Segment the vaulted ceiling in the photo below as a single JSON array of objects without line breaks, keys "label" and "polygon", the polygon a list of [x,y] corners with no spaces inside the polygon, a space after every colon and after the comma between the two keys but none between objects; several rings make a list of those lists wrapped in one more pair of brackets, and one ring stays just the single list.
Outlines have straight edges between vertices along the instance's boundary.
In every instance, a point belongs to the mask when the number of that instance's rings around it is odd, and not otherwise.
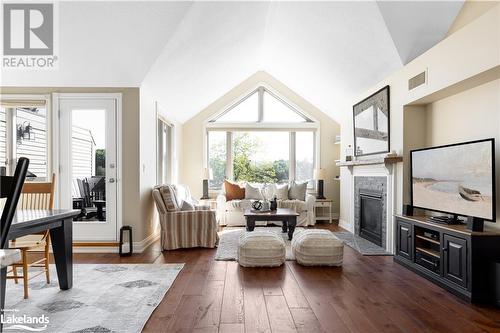
[{"label": "vaulted ceiling", "polygon": [[179,121],[185,121],[255,72],[265,70],[336,120],[354,95],[374,84],[427,50],[443,39],[461,8],[464,1],[338,2],[102,2],[59,2],[60,44],[59,69],[55,71],[2,71],[1,86],[104,87],[143,86],[151,91],[164,108]]}]

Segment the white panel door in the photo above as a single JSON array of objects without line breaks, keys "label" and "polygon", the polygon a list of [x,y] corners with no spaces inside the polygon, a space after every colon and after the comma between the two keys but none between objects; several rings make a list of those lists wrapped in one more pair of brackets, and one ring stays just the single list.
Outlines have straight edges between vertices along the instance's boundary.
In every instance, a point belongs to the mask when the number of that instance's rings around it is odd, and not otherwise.
[{"label": "white panel door", "polygon": [[117,128],[117,108],[115,99],[91,98],[74,99],[60,99],[59,137],[60,185],[60,207],[79,209],[82,213],[75,219],[73,228],[75,241],[114,241],[118,240],[117,209],[117,142],[116,138]]}]

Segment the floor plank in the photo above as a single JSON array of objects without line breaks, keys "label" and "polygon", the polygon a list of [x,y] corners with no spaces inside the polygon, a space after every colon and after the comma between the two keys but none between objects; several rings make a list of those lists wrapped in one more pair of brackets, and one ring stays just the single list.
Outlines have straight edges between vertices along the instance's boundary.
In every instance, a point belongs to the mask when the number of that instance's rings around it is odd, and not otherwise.
[{"label": "floor plank", "polygon": [[265,296],[266,306],[269,320],[272,332],[297,332],[293,319],[285,299],[283,296]]},{"label": "floor plank", "polygon": [[257,271],[251,268],[243,268],[244,274],[243,284],[244,314],[245,332],[271,332],[269,320],[263,291],[257,274],[258,270]]},{"label": "floor plank", "polygon": [[[489,306],[469,304],[394,262],[391,256],[363,256],[346,246],[344,250],[344,262],[342,267],[303,267],[292,261],[279,268],[242,268],[235,262],[214,261],[216,249],[191,249],[161,252],[160,242],[156,242],[143,253],[121,258],[115,254],[74,254],[74,263],[185,263],[184,267],[166,295],[145,325],[144,332],[274,332],[278,331],[321,332],[500,332],[500,309]],[[316,228],[340,230],[335,224],[318,224]]]},{"label": "floor plank", "polygon": [[301,333],[312,333],[327,332],[322,330],[319,322],[314,313],[311,309],[307,308],[290,308],[290,311],[298,332]]},{"label": "floor plank", "polygon": [[223,300],[221,314],[221,323],[229,324],[244,323],[244,311],[243,304],[244,306],[243,296],[242,273],[240,267],[236,262],[227,262],[227,272],[225,282]]}]

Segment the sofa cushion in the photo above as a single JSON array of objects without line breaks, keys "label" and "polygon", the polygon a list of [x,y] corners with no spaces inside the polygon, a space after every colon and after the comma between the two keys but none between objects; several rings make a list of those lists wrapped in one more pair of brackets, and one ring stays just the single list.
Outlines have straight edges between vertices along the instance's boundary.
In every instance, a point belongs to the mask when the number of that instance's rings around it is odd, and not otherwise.
[{"label": "sofa cushion", "polygon": [[232,200],[227,202],[226,205],[226,211],[242,211],[246,209],[251,209],[251,205],[254,200],[246,199],[242,199],[244,200]]},{"label": "sofa cushion", "polygon": [[245,188],[240,187],[238,184],[232,183],[227,180],[224,180],[224,186],[226,198],[227,201],[236,200],[240,200],[245,199]]},{"label": "sofa cushion", "polygon": [[260,200],[264,199],[260,189],[260,188],[253,186],[247,183],[245,185],[245,199]]},{"label": "sofa cushion", "polygon": [[281,185],[275,184],[275,193],[274,193],[278,201],[279,200],[287,200],[288,198],[288,193],[289,187],[288,189],[288,184],[283,184]]},{"label": "sofa cushion", "polygon": [[297,213],[306,212],[307,210],[307,204],[305,201],[295,200],[282,200],[278,201],[278,207],[281,208],[287,208],[295,210]]},{"label": "sofa cushion", "polygon": [[296,199],[297,200],[305,201],[306,194],[307,190],[307,182],[302,183],[292,182],[290,185],[288,192],[288,199],[292,200]]}]

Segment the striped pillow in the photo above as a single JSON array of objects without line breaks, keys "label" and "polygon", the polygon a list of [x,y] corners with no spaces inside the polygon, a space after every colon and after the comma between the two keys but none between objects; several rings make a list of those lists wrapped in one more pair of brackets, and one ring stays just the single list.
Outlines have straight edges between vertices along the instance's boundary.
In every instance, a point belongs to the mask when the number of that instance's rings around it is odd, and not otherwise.
[{"label": "striped pillow", "polygon": [[162,197],[164,203],[166,207],[167,211],[171,212],[178,211],[179,209],[176,199],[175,192],[171,186],[169,185],[165,185],[160,187],[160,193]]}]

